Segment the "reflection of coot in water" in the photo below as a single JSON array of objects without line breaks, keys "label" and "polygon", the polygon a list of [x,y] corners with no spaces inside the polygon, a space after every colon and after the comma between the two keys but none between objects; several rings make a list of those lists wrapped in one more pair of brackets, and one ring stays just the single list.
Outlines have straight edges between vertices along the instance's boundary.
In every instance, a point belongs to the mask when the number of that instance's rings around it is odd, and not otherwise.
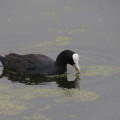
[{"label": "reflection of coot in water", "polygon": [[75,79],[76,80],[70,81],[67,80],[67,75],[65,74],[54,76],[37,75],[31,75],[25,74],[18,72],[7,70],[4,69],[2,74],[1,77],[7,77],[10,81],[14,82],[18,82],[23,83],[27,85],[31,85],[46,84],[47,82],[51,82],[55,81],[58,85],[58,87],[69,88],[75,88],[79,86],[79,81],[80,79],[78,75]]},{"label": "reflection of coot in water", "polygon": [[55,82],[58,84],[58,87],[67,88],[80,88],[80,82],[79,84],[80,78],[79,76],[75,76],[77,77],[72,81],[68,81],[67,76],[65,77],[61,77],[61,79],[59,79]]},{"label": "reflection of coot in water", "polygon": [[78,64],[79,56],[78,54],[70,50],[66,50],[62,52],[58,55],[58,56],[55,62],[53,59],[52,59],[44,55],[38,54],[19,55],[17,54],[11,53],[7,55],[4,57],[0,56],[0,61],[2,62],[4,69],[14,70],[15,71],[32,75],[45,74],[49,75],[62,74],[66,72],[67,70],[67,64],[73,65],[78,73],[79,71],[80,73],[80,68]]}]

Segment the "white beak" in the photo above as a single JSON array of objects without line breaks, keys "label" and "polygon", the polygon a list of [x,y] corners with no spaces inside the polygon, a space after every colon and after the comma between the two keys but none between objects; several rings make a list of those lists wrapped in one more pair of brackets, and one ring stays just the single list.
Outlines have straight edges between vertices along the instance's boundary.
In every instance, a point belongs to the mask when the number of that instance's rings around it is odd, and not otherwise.
[{"label": "white beak", "polygon": [[78,64],[74,64],[73,66],[74,66],[77,73],[80,73],[80,68]]}]

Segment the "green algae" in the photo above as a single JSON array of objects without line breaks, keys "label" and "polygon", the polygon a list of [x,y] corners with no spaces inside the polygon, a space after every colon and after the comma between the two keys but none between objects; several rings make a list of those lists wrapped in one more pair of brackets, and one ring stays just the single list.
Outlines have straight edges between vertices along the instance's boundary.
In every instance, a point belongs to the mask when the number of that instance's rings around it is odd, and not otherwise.
[{"label": "green algae", "polygon": [[0,93],[2,91],[6,91],[12,88],[13,86],[10,84],[2,84],[1,82],[0,87]]},{"label": "green algae", "polygon": [[23,119],[26,120],[51,120],[51,118],[46,116],[42,114],[41,113],[41,112],[45,112],[47,110],[51,108],[51,105],[48,104],[43,107],[39,107],[41,108],[37,109],[37,111],[35,112],[36,113],[29,116],[24,116]]},{"label": "green algae", "polygon": [[43,107],[39,107],[41,108],[37,109],[37,111],[35,112],[36,113],[30,116],[24,116],[23,119],[26,120],[51,120],[51,117],[48,117],[42,114],[41,113],[41,112],[45,112],[47,110],[51,108],[51,105],[48,104]]},{"label": "green algae", "polygon": [[71,114],[67,116],[70,118],[76,119],[77,117],[77,115]]},{"label": "green algae", "polygon": [[86,90],[72,89],[65,89],[61,92],[61,96],[63,96],[57,99],[55,99],[55,102],[60,103],[68,102],[72,102],[75,101],[73,102],[87,101],[93,101],[98,99],[99,98],[99,94],[98,94],[95,92],[90,92]]},{"label": "green algae", "polygon": [[[33,104],[28,104],[28,101],[35,100],[33,99],[39,98],[40,100],[41,96],[43,98],[52,98],[52,99],[56,104],[70,102],[90,101],[93,101],[98,99],[99,98],[99,94],[95,92],[84,90],[80,90],[76,88],[69,89],[65,88],[52,89],[46,88],[39,86],[27,86],[16,88],[14,88],[14,86],[10,84],[2,84],[1,82],[0,87],[0,114],[9,115],[19,114],[20,113],[27,110],[32,108],[35,105]],[[94,66],[81,66],[81,70],[85,71],[83,72],[82,73],[81,71],[80,76],[90,76],[88,77],[95,76],[107,76],[112,75],[118,73],[120,73],[120,69],[119,67],[101,66],[98,65]],[[41,113],[41,112],[51,108],[51,106],[49,105],[44,106],[46,107],[40,108],[36,111]],[[63,74],[59,75],[55,75],[56,79],[59,78],[66,77],[66,74]],[[26,76],[26,80],[29,81],[30,79],[30,78]],[[14,75],[17,75],[15,74],[17,73],[13,72]],[[34,116],[33,117],[34,119]]]},{"label": "green algae", "polygon": [[11,115],[18,114],[28,109],[28,106],[31,106],[24,102],[21,102],[21,100],[19,96],[18,98],[19,94],[20,93],[16,94],[16,90],[14,90],[12,85],[6,84],[0,84],[0,114],[7,115]]},{"label": "green algae", "polygon": [[7,115],[12,115],[20,113],[23,111],[27,110],[28,109],[26,105],[23,105],[25,104],[20,101],[11,100],[13,101],[5,99],[4,99],[2,100],[0,100],[0,114]]},{"label": "green algae", "polygon": [[81,69],[85,69],[85,72],[83,72],[82,71],[81,76],[94,76],[99,75],[104,76],[108,76],[116,73],[120,73],[120,68],[107,66],[101,66],[95,65],[97,66],[81,66]]},{"label": "green algae", "polygon": [[[93,92],[84,91],[75,89],[62,89],[64,90],[58,89],[59,90],[50,89],[39,87],[22,87],[18,89],[13,89],[13,88],[10,90],[2,93],[1,91],[0,94],[0,114],[7,115],[11,115],[18,114],[31,108],[31,110],[34,105],[33,104],[29,104],[26,102],[37,98],[39,97],[46,98],[47,98],[51,97],[55,103],[73,102],[74,101],[78,102],[79,101],[91,101],[95,100],[99,98],[99,95],[97,93]],[[38,112],[41,112],[49,109],[52,107],[49,105],[44,106],[46,107],[40,108],[36,111]],[[45,118],[46,120],[49,119],[44,116],[40,115],[40,119],[41,119]],[[29,118],[25,118],[25,119],[29,119],[31,120],[31,118],[27,117]],[[35,118],[35,116],[32,117]],[[20,102],[23,101],[25,102]]]},{"label": "green algae", "polygon": [[[40,88],[35,88],[31,91],[30,89],[30,92],[34,92],[32,93],[36,96],[33,97],[40,97],[38,96],[47,97],[52,97],[53,99],[53,101],[58,102],[58,100],[60,100],[58,97],[62,98],[63,96],[63,99],[65,95],[66,100],[65,98],[66,103],[68,98],[68,103],[70,99],[70,101],[76,101],[74,100],[79,101],[92,101],[97,99],[99,95],[97,93],[93,92],[89,92],[84,90],[74,89],[57,89],[57,90],[42,88],[42,87]],[[56,99],[57,96],[58,99]]]},{"label": "green algae", "polygon": [[60,36],[56,37],[56,40],[54,41],[45,41],[45,40],[42,42],[38,43],[34,45],[23,48],[19,49],[23,51],[28,50],[41,51],[48,51],[52,49],[57,47],[66,46],[70,44],[71,43],[71,39],[73,38],[66,36]]},{"label": "green algae", "polygon": [[56,22],[59,22],[60,20],[60,18],[54,18],[55,23]]},{"label": "green algae", "polygon": [[[52,98],[52,100],[56,103],[66,102],[70,102],[77,101],[75,102],[82,101],[91,101],[95,100],[99,98],[99,96],[98,94],[94,92],[90,92],[77,89],[51,89],[45,88],[38,86],[27,86],[14,89],[13,86],[4,84],[1,84],[0,87],[0,114],[9,115],[19,114],[20,113],[27,110],[32,108],[34,105],[27,102],[29,101],[38,98]],[[41,112],[52,108],[50,107],[52,106],[48,105],[44,106],[46,107],[40,108],[36,111],[39,112]],[[34,115],[33,118],[35,117]],[[47,119],[49,118],[44,118]],[[27,119],[26,117],[25,119]]]},{"label": "green algae", "polygon": [[54,75],[54,77],[59,78],[66,77],[66,74],[57,74],[59,75]]},{"label": "green algae", "polygon": [[56,41],[60,41],[58,42],[62,41],[66,41],[71,40],[71,38],[66,36],[60,36],[56,38]]},{"label": "green algae", "polygon": [[[98,99],[99,98],[99,94],[98,93],[85,90],[81,90],[73,88],[74,89],[59,89],[61,88],[56,89],[52,89],[46,88],[39,86],[27,86],[14,89],[12,84],[0,84],[0,114],[9,115],[18,114],[31,108],[35,105],[29,104],[28,106],[27,101],[34,100],[34,99],[42,97],[43,98],[52,98],[52,99],[56,104],[61,103],[72,102],[89,101],[93,101]],[[81,72],[80,75],[81,76],[108,76],[113,74],[120,73],[120,69],[119,67],[101,66],[97,65],[95,66],[81,66],[81,69],[85,72]],[[41,112],[51,108],[51,106],[49,105],[44,106],[46,107],[40,108],[36,111],[38,112]],[[66,76],[66,74],[62,74],[61,75],[57,75],[54,77],[58,78],[61,78]],[[43,118],[48,119],[50,118],[45,118],[45,116],[39,115],[40,119]],[[28,80],[28,82],[30,78],[26,76],[26,80]],[[24,119],[32,119],[28,117]],[[14,76],[15,75],[17,74],[13,72]],[[35,118],[35,116],[32,117]],[[25,102],[20,102],[23,101]]]},{"label": "green algae", "polygon": [[[72,102],[89,101],[94,101],[98,99],[99,99],[100,95],[97,93],[92,91],[82,90],[81,90],[77,88],[68,89],[66,88],[59,88],[55,89],[45,88],[41,86],[23,86],[16,88],[14,88],[14,86],[10,84],[5,84],[1,83],[0,86],[0,114],[7,115],[12,115],[19,114],[32,108],[35,107],[34,101],[31,105],[31,99],[32,101],[39,98],[39,99],[44,98],[44,99],[51,98],[52,101],[56,104]],[[119,67],[103,66],[95,65],[97,66],[81,66],[81,70],[85,72],[80,72],[80,76],[89,76],[87,77],[96,76],[107,76],[115,74],[120,73],[120,69]],[[30,120],[35,118],[38,119],[52,119],[41,114],[41,112],[43,112],[49,109],[51,109],[51,105],[45,105],[45,106],[38,108],[37,109],[35,115],[30,116],[32,117],[27,116],[23,119]],[[66,74],[60,74],[62,75],[57,75],[53,77],[59,78],[66,77]],[[26,76],[26,80],[29,81],[30,79],[30,78]],[[17,74],[13,72],[14,76],[15,75]],[[38,114],[39,112],[39,116]]]},{"label": "green algae", "polygon": [[44,16],[49,18],[53,16],[54,14],[55,16],[55,11],[45,11],[44,14]]},{"label": "green algae", "polygon": [[71,41],[65,41],[61,43],[57,46],[65,46],[71,43],[69,42]]},{"label": "green algae", "polygon": [[47,117],[41,114],[37,113],[38,114],[35,114],[31,116],[26,116],[22,119],[27,120],[51,120],[51,118],[49,117]]},{"label": "green algae", "polygon": [[44,107],[42,107],[37,110],[37,112],[41,112],[47,110],[51,108],[51,105],[48,104]]}]

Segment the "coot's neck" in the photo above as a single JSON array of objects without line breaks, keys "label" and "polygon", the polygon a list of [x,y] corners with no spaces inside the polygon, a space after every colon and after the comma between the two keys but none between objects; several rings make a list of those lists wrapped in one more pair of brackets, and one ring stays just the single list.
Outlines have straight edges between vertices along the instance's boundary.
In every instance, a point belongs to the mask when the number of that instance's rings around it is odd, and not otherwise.
[{"label": "coot's neck", "polygon": [[59,68],[63,69],[65,72],[67,69],[67,65],[66,58],[61,52],[57,57],[55,63],[55,65]]},{"label": "coot's neck", "polygon": [[58,65],[67,65],[66,60],[65,62],[65,57],[63,57],[60,53],[56,59],[55,64]]}]

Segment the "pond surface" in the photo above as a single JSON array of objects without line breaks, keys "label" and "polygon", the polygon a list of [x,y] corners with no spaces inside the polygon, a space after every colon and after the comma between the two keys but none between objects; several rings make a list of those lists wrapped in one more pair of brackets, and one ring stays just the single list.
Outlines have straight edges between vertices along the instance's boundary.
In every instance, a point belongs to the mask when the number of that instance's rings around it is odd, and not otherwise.
[{"label": "pond surface", "polygon": [[0,55],[4,55],[11,52],[20,54],[35,53],[44,54],[56,60],[57,55],[63,50],[70,49],[77,52],[80,56],[80,60],[81,72],[80,76],[76,75],[72,66],[68,66],[68,73],[63,75],[55,76],[29,76],[16,73],[12,71],[3,71],[2,64],[0,67],[0,73],[3,74],[0,79],[0,119],[3,120],[74,120],[114,120],[120,120],[120,46],[120,0],[68,0],[5,0],[0,2]]}]

